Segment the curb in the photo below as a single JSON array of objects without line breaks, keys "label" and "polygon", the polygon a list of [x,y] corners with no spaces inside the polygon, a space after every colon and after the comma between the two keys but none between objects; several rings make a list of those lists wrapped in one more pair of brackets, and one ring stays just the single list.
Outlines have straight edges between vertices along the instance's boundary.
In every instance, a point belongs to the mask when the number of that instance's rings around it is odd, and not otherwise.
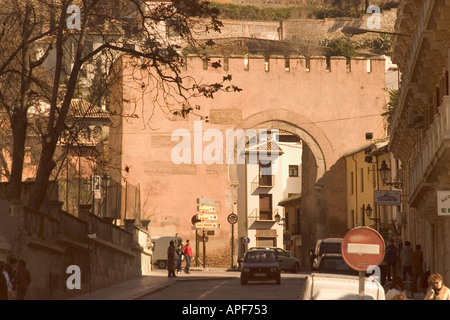
[{"label": "curb", "polygon": [[158,285],[153,288],[149,289],[144,292],[142,292],[128,299],[129,300],[138,300],[147,295],[164,289],[170,286],[176,282],[177,281],[167,280],[169,281],[164,284]]}]

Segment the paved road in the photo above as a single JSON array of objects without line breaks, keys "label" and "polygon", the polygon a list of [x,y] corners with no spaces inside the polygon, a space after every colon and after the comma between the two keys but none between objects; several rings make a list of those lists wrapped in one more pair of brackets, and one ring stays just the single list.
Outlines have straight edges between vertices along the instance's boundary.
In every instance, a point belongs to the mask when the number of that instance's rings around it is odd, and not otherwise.
[{"label": "paved road", "polygon": [[227,272],[227,277],[214,277],[213,273],[206,279],[187,278],[185,277],[181,278],[166,288],[142,297],[141,300],[240,300],[297,300],[302,298],[304,284],[306,275],[282,273],[281,285],[278,285],[274,282],[251,282],[247,285],[240,285],[239,272]]}]

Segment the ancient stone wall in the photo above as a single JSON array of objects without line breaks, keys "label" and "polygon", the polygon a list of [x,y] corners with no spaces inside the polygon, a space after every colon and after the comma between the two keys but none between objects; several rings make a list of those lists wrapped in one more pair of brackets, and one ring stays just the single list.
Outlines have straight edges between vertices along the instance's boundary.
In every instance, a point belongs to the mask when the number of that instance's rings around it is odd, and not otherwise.
[{"label": "ancient stone wall", "polygon": [[[64,299],[110,286],[135,277],[141,275],[141,270],[148,270],[142,262],[149,264],[150,255],[143,244],[139,245],[137,237],[140,230],[132,226],[127,231],[88,213],[89,205],[79,209],[85,220],[66,213],[61,210],[62,202],[52,201],[48,202],[48,211],[42,212],[35,212],[21,206],[10,204],[4,200],[0,200],[0,261],[6,261],[10,257],[24,260],[31,275],[32,281],[27,293],[26,299]],[[80,267],[81,289],[68,288],[66,281],[74,272],[68,272],[68,266],[75,266]],[[94,236],[87,236],[93,232]]]},{"label": "ancient stone wall", "polygon": [[[128,57],[122,57],[122,90],[114,90],[113,110],[127,112],[143,110],[139,117],[128,119],[110,131],[111,145],[118,145],[113,140],[120,139],[121,149],[111,152],[120,156],[120,163],[128,166],[127,183],[140,184],[141,195],[148,197],[148,206],[153,208],[150,226],[151,234],[161,236],[179,234],[184,240],[189,239],[195,244],[195,232],[192,228],[191,217],[197,213],[196,198],[202,197],[216,199],[218,221],[222,226],[211,235],[206,246],[209,260],[229,249],[231,228],[226,218],[232,212],[236,212],[235,202],[243,201],[236,196],[236,188],[243,183],[236,170],[237,164],[227,164],[225,151],[227,130],[270,128],[285,130],[296,134],[311,151],[311,158],[315,163],[316,173],[308,185],[312,190],[301,189],[306,194],[315,193],[314,182],[324,176],[345,152],[365,143],[365,132],[372,131],[376,139],[384,136],[382,111],[385,104],[385,59],[351,59],[348,64],[345,58],[337,57],[328,60],[323,57],[291,57],[287,62],[284,57],[274,56],[267,59],[261,56],[247,56],[211,57],[206,63],[196,56],[188,56],[182,73],[184,85],[189,86],[196,81],[202,84],[220,81],[228,74],[232,75],[232,83],[243,91],[231,93],[217,92],[212,100],[197,95],[189,100],[192,106],[200,106],[199,110],[185,118],[170,116],[158,106],[169,104],[172,109],[180,108],[182,99],[167,87],[169,91],[164,94],[154,88],[163,88],[154,79],[147,78]],[[200,156],[210,152],[210,141],[203,134],[212,129],[224,145],[222,163],[207,163]],[[184,152],[188,152],[188,163],[175,164],[172,159],[174,148],[185,144]],[[331,189],[324,187],[324,196],[329,208],[341,201]],[[344,213],[330,210],[333,223],[346,226]],[[313,215],[317,208],[316,200],[304,202],[310,204],[305,210]],[[240,221],[245,221],[250,212],[238,211]],[[172,134],[177,130],[183,130],[186,140]],[[343,231],[339,228],[324,228],[335,234]],[[223,67],[213,69],[212,64],[219,61]],[[336,178],[335,174],[328,174],[331,180]],[[239,230],[241,237],[246,230]]]},{"label": "ancient stone wall", "polygon": [[[369,25],[370,14],[366,14],[359,18],[344,17],[340,18],[312,19],[293,19],[282,21],[261,21],[231,20],[221,19],[224,25],[221,29],[221,33],[214,33],[210,35],[213,39],[240,37],[249,37],[261,39],[294,41],[298,42],[303,41],[311,41],[316,43],[321,41],[339,38],[344,36],[341,30],[344,26],[350,26],[367,29]],[[383,11],[379,19],[379,29],[385,31],[393,31],[397,13],[396,9]],[[367,39],[372,39],[378,37],[378,34],[370,33],[359,35],[352,39],[362,42]]]},{"label": "ancient stone wall", "polygon": [[[262,7],[274,7],[281,8],[298,6],[311,7],[318,8],[329,7],[329,1],[323,0],[216,0],[213,2],[226,3],[230,3],[238,5],[244,5]],[[385,0],[372,0],[368,1],[368,5],[377,5],[379,6],[393,1]],[[361,0],[361,5],[365,5],[365,1]]]}]

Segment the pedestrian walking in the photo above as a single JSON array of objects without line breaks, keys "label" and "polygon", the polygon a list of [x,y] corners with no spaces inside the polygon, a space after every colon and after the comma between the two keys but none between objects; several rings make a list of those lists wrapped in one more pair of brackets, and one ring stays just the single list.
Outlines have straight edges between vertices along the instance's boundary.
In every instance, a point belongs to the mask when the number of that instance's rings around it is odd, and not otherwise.
[{"label": "pedestrian walking", "polygon": [[4,274],[5,266],[5,264],[2,260],[0,263],[0,300],[8,300],[8,289],[7,280]]},{"label": "pedestrian walking", "polygon": [[183,249],[183,253],[186,259],[185,269],[185,273],[189,274],[190,272],[190,268],[193,256],[191,244],[190,246],[190,240],[186,240],[186,243]]},{"label": "pedestrian walking", "polygon": [[176,251],[173,240],[172,240],[169,242],[169,246],[167,250],[167,263],[168,273],[168,277],[176,277],[175,272],[176,260]]},{"label": "pedestrian walking", "polygon": [[[13,285],[10,278],[9,274],[6,269],[7,266],[5,262],[1,261],[0,264],[0,273],[2,273],[5,278],[7,287],[8,300],[11,299],[12,301],[13,289],[14,291]],[[1,271],[2,270],[4,271]]]},{"label": "pedestrian walking", "polygon": [[399,259],[399,256],[398,251],[393,240],[390,240],[389,244],[386,249],[385,257],[387,264],[387,273],[386,273],[388,282],[389,281],[391,281],[393,277],[397,274],[397,263]]},{"label": "pedestrian walking", "polygon": [[421,283],[422,292],[425,294],[427,292],[428,286],[428,279],[431,274],[431,272],[428,268],[428,270],[424,272],[422,276]]},{"label": "pedestrian walking", "polygon": [[9,300],[16,300],[17,298],[17,288],[15,279],[16,275],[17,265],[17,261],[16,259],[12,257],[8,257],[7,262],[5,268],[5,272],[8,276],[10,283],[11,288],[8,293],[9,293]]},{"label": "pedestrian walking", "polygon": [[24,300],[29,286],[31,283],[31,277],[29,272],[26,267],[26,262],[23,260],[19,260],[17,266],[15,280],[15,284],[17,288],[17,300]]},{"label": "pedestrian walking", "polygon": [[417,292],[418,288],[417,283],[421,284],[421,280],[423,272],[423,254],[421,250],[421,245],[417,244],[414,251],[411,255],[412,270],[413,278],[413,292]]},{"label": "pedestrian walking", "polygon": [[424,298],[424,300],[450,300],[450,289],[443,284],[443,279],[441,275],[437,273],[434,274],[430,275],[428,279],[429,285],[428,291],[427,292]]},{"label": "pedestrian walking", "polygon": [[311,271],[313,271],[314,267],[314,262],[317,257],[315,254],[315,253],[314,249],[310,249],[308,254],[309,258],[310,266]]},{"label": "pedestrian walking", "polygon": [[385,299],[388,300],[393,300],[395,296],[399,295],[400,294],[405,294],[405,290],[403,282],[399,276],[394,276],[392,279],[389,289],[386,293],[385,295]]},{"label": "pedestrian walking", "polygon": [[402,280],[404,281],[408,281],[407,277],[408,273],[411,277],[413,276],[412,271],[412,264],[411,259],[412,251],[411,244],[409,241],[405,241],[405,245],[402,249],[400,255],[402,270]]},{"label": "pedestrian walking", "polygon": [[177,257],[176,269],[176,273],[179,273],[181,271],[182,267],[183,253],[183,249],[181,244],[180,243],[177,247],[176,251],[177,255],[178,259]]}]

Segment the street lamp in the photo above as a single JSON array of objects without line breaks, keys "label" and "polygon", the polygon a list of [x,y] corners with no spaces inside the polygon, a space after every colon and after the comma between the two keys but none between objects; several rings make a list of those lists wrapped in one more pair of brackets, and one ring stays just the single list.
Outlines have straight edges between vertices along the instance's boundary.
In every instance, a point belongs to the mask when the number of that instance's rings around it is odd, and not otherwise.
[{"label": "street lamp", "polygon": [[341,29],[341,32],[343,32],[345,36],[350,37],[352,37],[354,35],[364,34],[369,32],[371,33],[388,34],[393,35],[410,37],[410,35],[400,33],[383,31],[374,30],[364,29],[348,26],[346,26]]},{"label": "street lamp", "polygon": [[281,218],[280,214],[277,212],[275,216],[275,220],[277,224],[282,225],[284,224],[284,218]]},{"label": "street lamp", "polygon": [[371,218],[371,217],[373,210],[371,206],[369,205],[371,204],[367,204],[367,206],[363,204],[362,210],[363,208],[363,213],[365,213],[370,220],[376,220],[375,218]]},{"label": "street lamp", "polygon": [[367,206],[363,204],[362,208],[363,214],[363,218],[365,213],[369,219],[373,221],[375,221],[376,227],[374,228],[378,229],[378,223],[379,219],[377,218],[372,218],[373,208],[369,205],[371,204],[367,204]]},{"label": "street lamp", "polygon": [[[390,182],[388,182],[389,179],[391,175],[391,170],[386,163],[386,162],[384,159],[381,164],[381,166],[378,170],[380,173],[381,178],[384,184],[393,186],[393,187],[398,189],[401,188],[402,188],[403,184],[401,180],[397,177],[394,181]],[[401,169],[397,170],[400,171],[400,170]]]}]

